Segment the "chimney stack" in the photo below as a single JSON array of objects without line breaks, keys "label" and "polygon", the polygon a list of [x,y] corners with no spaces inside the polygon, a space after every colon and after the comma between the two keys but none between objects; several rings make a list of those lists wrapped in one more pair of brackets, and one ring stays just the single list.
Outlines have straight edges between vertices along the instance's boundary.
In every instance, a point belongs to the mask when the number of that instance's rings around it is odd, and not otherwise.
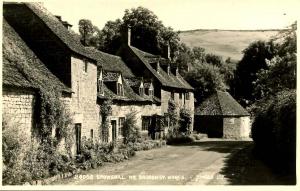
[{"label": "chimney stack", "polygon": [[169,60],[171,60],[170,53],[170,47],[169,43],[168,43],[165,50],[165,58]]},{"label": "chimney stack", "polygon": [[130,46],[131,46],[131,28],[132,27],[128,26],[127,31],[127,45]]},{"label": "chimney stack", "polygon": [[55,17],[61,22],[64,26],[65,27],[69,30],[71,29],[72,25],[66,21],[63,21],[61,17],[61,16],[56,15]]}]

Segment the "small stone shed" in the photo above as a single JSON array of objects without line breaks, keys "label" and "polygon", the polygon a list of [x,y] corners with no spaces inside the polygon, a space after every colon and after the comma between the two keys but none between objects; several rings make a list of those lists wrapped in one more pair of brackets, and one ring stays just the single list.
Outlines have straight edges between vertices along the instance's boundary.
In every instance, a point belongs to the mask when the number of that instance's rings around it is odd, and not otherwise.
[{"label": "small stone shed", "polygon": [[249,138],[250,132],[250,115],[231,95],[227,92],[217,91],[200,104],[200,105],[196,107],[195,116],[194,130],[208,135],[208,137],[221,138],[240,139]]}]

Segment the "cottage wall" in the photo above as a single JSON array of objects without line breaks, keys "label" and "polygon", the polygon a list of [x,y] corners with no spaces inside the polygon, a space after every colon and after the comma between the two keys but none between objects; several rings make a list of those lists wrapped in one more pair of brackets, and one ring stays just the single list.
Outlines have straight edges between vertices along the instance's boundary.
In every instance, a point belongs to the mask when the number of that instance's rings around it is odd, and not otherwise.
[{"label": "cottage wall", "polygon": [[[73,56],[71,58],[71,76],[72,90],[73,92],[71,102],[71,113],[73,120],[74,124],[81,124],[81,137],[85,136],[89,139],[91,136],[91,129],[93,129],[95,139],[99,138],[98,134],[99,120],[99,107],[96,103],[97,95],[97,66],[94,64],[77,57]],[[85,68],[87,63],[87,68]]]},{"label": "cottage wall", "polygon": [[2,98],[2,107],[3,115],[9,123],[18,125],[23,132],[23,136],[28,136],[30,139],[31,135],[32,128],[34,124],[34,109],[36,97],[35,96],[35,92],[31,90],[22,89],[18,88],[13,88],[5,87],[4,89],[3,87]]},{"label": "cottage wall", "polygon": [[223,138],[229,138],[238,139],[245,138],[249,138],[250,130],[250,119],[247,115],[246,117],[224,117],[223,120]]},{"label": "cottage wall", "polygon": [[[121,117],[126,117],[126,114],[135,113],[136,113],[137,126],[141,129],[140,130],[142,129],[142,116],[151,116],[155,114],[161,114],[161,111],[160,106],[158,106],[154,104],[150,104],[132,103],[117,103],[112,105],[112,114],[110,118],[110,120],[116,120],[117,122],[117,131],[119,126],[118,121],[118,119]],[[112,130],[110,127],[109,134],[109,141],[112,141]],[[147,135],[148,133],[148,131],[143,131],[141,132],[143,135]]]},{"label": "cottage wall", "polygon": [[[191,127],[192,129],[190,130],[193,130],[194,125],[194,94],[191,92],[189,92],[189,100],[186,100],[184,95],[183,94],[181,100],[180,97],[179,92],[174,92],[174,101],[178,108],[178,115],[181,108],[185,108],[191,111],[192,123]],[[171,92],[163,89],[161,89],[161,109],[162,114],[167,113],[168,111],[168,102],[171,97]]]}]

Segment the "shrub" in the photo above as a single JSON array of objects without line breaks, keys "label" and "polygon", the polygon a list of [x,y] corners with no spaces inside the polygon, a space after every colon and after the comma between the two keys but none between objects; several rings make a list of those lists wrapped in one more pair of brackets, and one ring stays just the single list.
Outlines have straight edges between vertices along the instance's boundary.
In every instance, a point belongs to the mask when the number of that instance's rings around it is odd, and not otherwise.
[{"label": "shrub", "polygon": [[190,134],[190,128],[192,121],[191,113],[188,109],[182,108],[181,110],[180,108],[180,112],[179,127],[179,131],[186,134]]},{"label": "shrub", "polygon": [[142,140],[142,139],[139,127],[137,127],[136,123],[136,113],[131,113],[126,115],[126,119],[125,119],[123,127],[124,129],[123,133],[124,137],[124,143],[127,144],[130,142],[135,143],[133,142],[138,142],[138,140]]},{"label": "shrub", "polygon": [[180,134],[176,135],[169,135],[167,138],[166,144],[170,145],[177,144],[182,144],[194,142],[196,140],[191,136],[190,136],[183,134]]},{"label": "shrub", "polygon": [[255,143],[255,149],[256,153],[265,160],[276,169],[287,172],[295,170],[296,150],[296,94],[294,90],[284,91],[280,92],[266,102],[266,101],[257,108],[256,109],[257,114],[252,125],[252,136]]}]

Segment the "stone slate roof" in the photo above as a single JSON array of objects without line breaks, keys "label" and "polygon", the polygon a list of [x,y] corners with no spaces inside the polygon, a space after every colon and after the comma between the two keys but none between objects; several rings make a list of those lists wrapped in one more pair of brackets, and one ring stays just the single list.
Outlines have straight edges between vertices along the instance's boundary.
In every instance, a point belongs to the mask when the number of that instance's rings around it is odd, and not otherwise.
[{"label": "stone slate roof", "polygon": [[251,115],[233,98],[228,92],[217,91],[217,92],[213,94],[205,100],[197,107],[195,109],[195,115],[208,116],[247,116]]},{"label": "stone slate roof", "polygon": [[24,8],[28,8],[43,21],[43,22],[60,40],[72,51],[76,53],[91,59],[96,60],[90,52],[80,43],[78,43],[78,41],[70,31],[59,21],[57,17],[56,17],[43,7],[41,3],[33,2],[29,3],[5,3],[4,5],[24,6]]},{"label": "stone slate roof", "polygon": [[158,61],[163,63],[170,62],[166,59],[162,58],[159,56],[148,53],[138,49],[132,46],[129,46],[129,47],[135,54],[144,64],[147,68],[160,82],[163,86],[171,87],[176,88],[191,90],[193,90],[193,86],[192,88],[183,78],[179,73],[179,76],[177,77],[171,73],[168,75],[161,67],[159,74],[150,64]]},{"label": "stone slate roof", "polygon": [[109,71],[117,72],[121,72],[124,77],[126,78],[130,78],[134,77],[134,75],[131,70],[131,69],[127,67],[127,66],[123,61],[121,57],[105,53],[96,49],[92,47],[86,47],[86,48],[93,56],[93,58],[96,58],[98,62],[98,65],[102,67],[104,70]]},{"label": "stone slate roof", "polygon": [[6,21],[3,17],[3,42],[2,46],[3,50],[3,85],[19,87],[34,88],[38,88],[38,85],[47,86],[52,86],[66,92],[71,92],[71,89],[67,87],[55,76],[50,72],[47,68],[38,58],[33,52]]}]

